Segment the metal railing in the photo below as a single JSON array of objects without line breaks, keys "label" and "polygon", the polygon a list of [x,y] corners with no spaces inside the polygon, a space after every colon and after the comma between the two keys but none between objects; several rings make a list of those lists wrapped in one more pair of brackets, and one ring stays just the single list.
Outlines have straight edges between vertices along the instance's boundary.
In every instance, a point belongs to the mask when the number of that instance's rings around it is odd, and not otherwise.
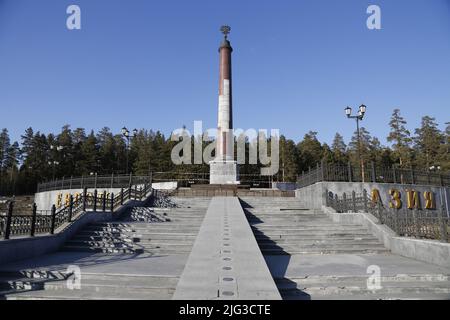
[{"label": "metal railing", "polygon": [[364,212],[372,214],[378,219],[380,223],[386,225],[400,236],[438,240],[445,242],[449,242],[450,224],[450,219],[444,213],[445,209],[444,207],[434,210],[429,210],[425,211],[403,207],[403,209],[385,208],[379,200],[376,204],[370,199],[366,190],[361,194],[357,194],[353,192],[348,196],[345,192],[341,197],[331,192],[326,191],[326,202],[327,206],[333,208],[337,213],[352,212]]},{"label": "metal railing", "polygon": [[107,212],[114,212],[128,201],[133,200],[141,200],[149,194],[152,190],[151,183],[145,183],[142,185],[137,185],[131,186],[126,189],[122,188],[119,194],[115,195],[112,193],[108,196],[107,192],[99,193],[96,188],[93,193],[88,193],[85,187],[82,194],[76,197],[70,195],[69,203],[57,211],[55,204],[53,205],[49,214],[39,214],[36,204],[33,204],[32,215],[14,215],[14,201],[9,202],[8,207],[7,214],[0,216],[0,238],[8,239],[12,236],[29,236],[33,237],[37,234],[43,234],[47,233],[54,234],[56,230],[65,224],[70,223],[79,216],[89,210]]},{"label": "metal railing", "polygon": [[[417,185],[442,186],[450,186],[450,173],[440,173],[423,170],[418,170],[411,168],[406,169],[394,166],[391,168],[379,167],[373,162],[369,164],[364,172],[364,182],[383,183],[393,183]],[[297,183],[298,188],[305,187],[316,183],[325,181],[336,182],[361,182],[363,181],[360,167],[355,167],[350,164],[346,165],[330,164],[322,162],[314,168],[310,168],[307,172],[303,172],[298,178]]]},{"label": "metal railing", "polygon": [[[172,171],[173,172],[153,172],[149,175],[126,175],[92,176],[74,177],[47,182],[38,184],[37,192],[91,188],[89,189],[112,188],[126,188],[132,185],[148,183],[149,181],[156,182],[178,182],[179,187],[188,187],[193,184],[209,184],[210,174],[205,172],[192,172],[188,173]],[[256,174],[239,174],[240,183],[244,185],[249,185],[253,187],[262,187],[266,188],[271,187],[274,176],[264,176]]]},{"label": "metal railing", "polygon": [[37,187],[37,192],[41,192],[59,190],[78,189],[91,188],[89,189],[106,188],[125,188],[134,185],[147,183],[152,180],[152,175],[113,175],[104,175],[102,176],[94,175],[78,177],[63,178],[59,180],[50,181],[50,182],[39,183]]}]

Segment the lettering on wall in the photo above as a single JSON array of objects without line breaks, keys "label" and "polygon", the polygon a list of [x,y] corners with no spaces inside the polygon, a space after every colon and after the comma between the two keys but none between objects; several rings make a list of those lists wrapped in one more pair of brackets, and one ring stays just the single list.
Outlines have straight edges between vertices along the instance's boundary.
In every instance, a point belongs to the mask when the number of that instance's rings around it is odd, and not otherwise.
[{"label": "lettering on wall", "polygon": [[[436,203],[435,194],[431,191],[426,191],[422,193],[418,191],[410,189],[405,190],[406,196],[406,208],[412,210],[435,210],[437,206]],[[397,189],[390,189],[388,192],[388,207],[398,210],[404,208],[404,202],[402,196],[402,192]],[[380,195],[380,191],[374,187],[371,192],[371,200],[373,207],[379,203],[383,206],[383,201]]]}]

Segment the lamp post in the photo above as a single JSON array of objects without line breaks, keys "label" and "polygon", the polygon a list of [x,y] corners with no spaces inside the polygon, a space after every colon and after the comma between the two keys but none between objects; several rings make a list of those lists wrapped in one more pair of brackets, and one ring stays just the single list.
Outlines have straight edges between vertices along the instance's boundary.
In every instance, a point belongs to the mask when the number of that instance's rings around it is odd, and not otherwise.
[{"label": "lamp post", "polygon": [[50,145],[50,150],[54,150],[53,154],[52,152],[51,155],[52,161],[49,161],[48,164],[52,166],[52,180],[55,180],[55,172],[56,166],[60,164],[60,162],[55,159],[57,159],[61,158],[59,156],[59,152],[61,152],[64,148],[63,146],[57,145]]},{"label": "lamp post", "polygon": [[56,165],[59,165],[59,162],[57,161],[49,161],[48,164],[52,166],[52,180],[55,180],[55,169]]},{"label": "lamp post", "polygon": [[[126,151],[126,174],[128,174],[129,164],[129,153],[130,135],[130,131],[125,127],[124,126],[121,130],[122,134],[126,139],[127,140]],[[133,137],[136,137],[139,130],[135,129],[133,131]]]},{"label": "lamp post", "polygon": [[350,107],[345,108],[345,112],[347,117],[350,119],[354,119],[356,120],[357,128],[358,150],[358,156],[360,161],[361,169],[362,182],[364,183],[365,181],[365,168],[364,161],[361,154],[361,139],[359,121],[362,121],[366,112],[366,108],[367,108],[363,103],[359,108],[358,114],[353,116],[352,113],[352,108]]}]

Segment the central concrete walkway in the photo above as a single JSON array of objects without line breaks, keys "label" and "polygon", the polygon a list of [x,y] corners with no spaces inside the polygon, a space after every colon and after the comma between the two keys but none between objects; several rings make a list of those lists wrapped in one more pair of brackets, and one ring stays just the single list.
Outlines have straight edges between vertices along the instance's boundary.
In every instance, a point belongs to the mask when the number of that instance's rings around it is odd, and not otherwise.
[{"label": "central concrete walkway", "polygon": [[173,299],[195,299],[199,300],[230,299],[261,300],[266,299],[274,300],[281,298],[247,221],[243,210],[237,197],[213,197],[187,263],[176,289]]}]

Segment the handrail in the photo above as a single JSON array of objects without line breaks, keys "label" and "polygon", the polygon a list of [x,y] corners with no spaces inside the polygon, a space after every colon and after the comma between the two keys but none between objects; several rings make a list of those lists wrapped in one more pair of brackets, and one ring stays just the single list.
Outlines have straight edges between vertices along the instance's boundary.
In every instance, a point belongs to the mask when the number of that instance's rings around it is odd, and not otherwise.
[{"label": "handrail", "polygon": [[29,236],[33,237],[37,234],[43,234],[47,233],[54,234],[57,229],[68,223],[72,223],[74,219],[78,217],[89,210],[114,213],[119,208],[131,200],[141,200],[147,196],[149,192],[153,192],[152,183],[145,183],[139,187],[138,185],[130,186],[126,189],[122,188],[119,194],[115,195],[112,192],[108,200],[106,197],[106,192],[99,194],[96,188],[93,195],[87,194],[87,188],[83,189],[83,194],[74,198],[71,194],[69,203],[62,208],[57,210],[55,205],[52,206],[50,215],[39,215],[36,204],[33,204],[33,211],[31,215],[13,215],[14,205],[13,201],[8,204],[8,211],[6,216],[0,216],[0,238],[8,239],[12,236]]},{"label": "handrail", "polygon": [[326,206],[332,208],[338,213],[353,212],[364,212],[372,214],[378,219],[380,223],[387,226],[400,236],[408,236],[418,238],[435,239],[444,242],[449,242],[450,222],[450,218],[446,215],[444,206],[436,210],[426,212],[415,209],[408,209],[404,207],[401,209],[385,208],[381,201],[373,202],[365,189],[362,194],[357,194],[353,191],[350,196],[345,193],[340,197],[332,192],[326,191]]},{"label": "handrail", "polygon": [[[200,172],[174,172],[153,172],[149,175],[109,175],[81,177],[74,177],[47,182],[38,184],[37,192],[42,192],[60,190],[82,189],[86,188],[93,189],[105,188],[103,189],[124,188],[128,188],[130,185],[143,184],[150,181],[155,182],[175,182],[190,184],[200,183],[209,184],[210,173]],[[273,181],[273,176],[264,176],[257,174],[239,174],[241,184],[252,184],[254,185],[269,184]]]},{"label": "handrail", "polygon": [[[375,163],[371,162],[364,172],[364,181],[374,183],[384,183],[407,184],[416,185],[443,186],[450,186],[450,173],[445,173],[432,172],[424,170],[419,170],[411,168],[399,168],[395,166],[391,168],[383,167],[377,167]],[[303,172],[297,179],[297,187],[302,188],[320,182],[363,182],[361,168],[353,166],[350,163],[346,165],[338,164],[329,164],[323,161],[320,164],[318,163],[315,168],[310,168],[307,172]]]}]

